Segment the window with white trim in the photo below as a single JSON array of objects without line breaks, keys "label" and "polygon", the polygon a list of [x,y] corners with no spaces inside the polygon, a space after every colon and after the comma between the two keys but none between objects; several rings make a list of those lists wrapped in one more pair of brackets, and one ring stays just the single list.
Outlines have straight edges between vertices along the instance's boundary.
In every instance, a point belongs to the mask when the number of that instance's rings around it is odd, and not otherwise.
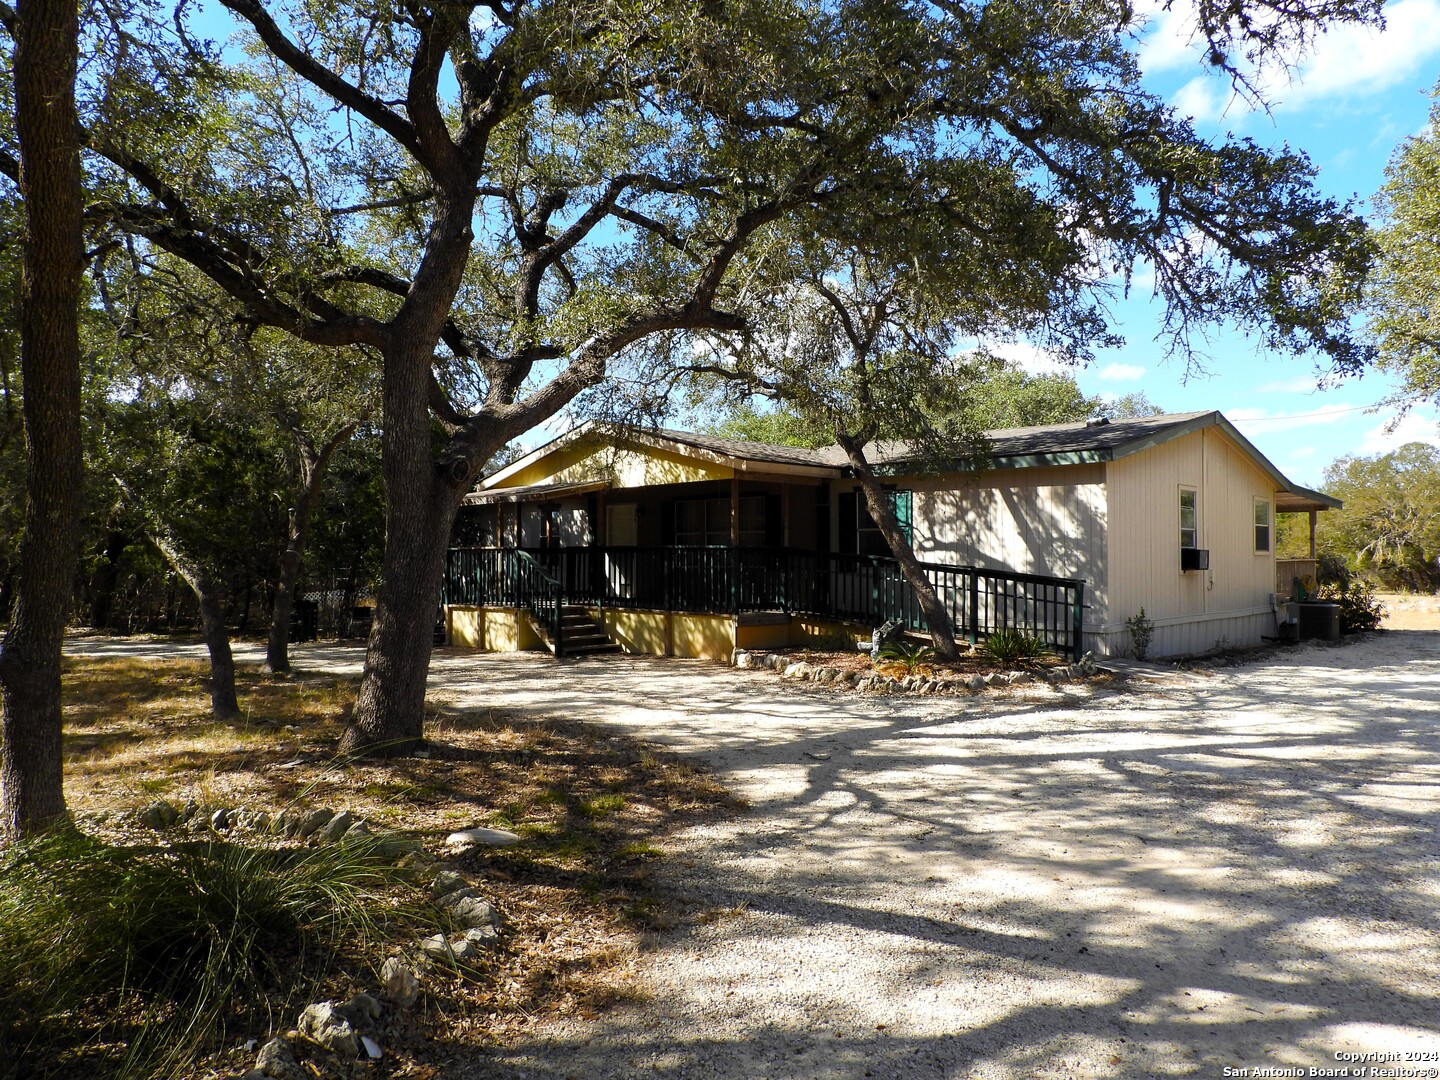
[{"label": "window with white trim", "polygon": [[1270,552],[1272,532],[1271,505],[1269,500],[1257,497],[1254,501],[1254,551],[1258,554]]},{"label": "window with white trim", "polygon": [[1179,491],[1179,510],[1180,548],[1198,548],[1198,504],[1196,489],[1181,487]]}]

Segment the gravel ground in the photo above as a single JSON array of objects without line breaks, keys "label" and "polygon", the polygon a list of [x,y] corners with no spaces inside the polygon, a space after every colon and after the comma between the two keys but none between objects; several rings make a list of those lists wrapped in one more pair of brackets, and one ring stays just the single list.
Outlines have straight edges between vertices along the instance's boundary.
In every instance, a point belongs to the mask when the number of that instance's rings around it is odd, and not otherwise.
[{"label": "gravel ground", "polygon": [[[431,675],[440,700],[607,723],[705,759],[753,808],[737,819],[672,836],[667,886],[699,916],[645,942],[634,974],[644,999],[572,1025],[552,1025],[483,1059],[454,1062],[446,1080],[663,1076],[682,1078],[1136,1077],[1270,1075],[1256,1069],[1345,1069],[1343,1054],[1397,1055],[1371,1065],[1414,1070],[1390,1075],[1440,1075],[1440,633],[1395,630],[1340,647],[1306,645],[1250,665],[1139,683],[1127,692],[1019,687],[1000,697],[863,699],[697,662],[613,658],[570,663],[439,651]],[[355,666],[355,651],[311,646],[296,651],[301,666]]]},{"label": "gravel ground", "polygon": [[1440,633],[1392,632],[1342,647],[1306,646],[1251,666],[1172,678],[1097,699],[1038,688],[1004,699],[860,699],[688,661],[590,661],[560,666],[511,658],[437,665],[437,688],[459,700],[590,718],[704,757],[753,807],[747,816],[675,836],[672,886],[682,899],[731,914],[650,940],[636,974],[649,999],[582,1024],[552,1028],[455,1076],[740,1078],[1225,1076],[1224,1069],[1346,1067],[1336,1053],[1429,1054],[1409,1067],[1440,1067],[1440,725]]}]

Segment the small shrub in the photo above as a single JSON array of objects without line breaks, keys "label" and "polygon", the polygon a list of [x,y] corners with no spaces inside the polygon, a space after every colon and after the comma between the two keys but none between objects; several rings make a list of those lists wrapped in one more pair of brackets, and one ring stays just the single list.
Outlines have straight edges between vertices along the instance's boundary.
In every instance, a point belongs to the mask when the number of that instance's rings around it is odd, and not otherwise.
[{"label": "small shrub", "polygon": [[936,650],[931,646],[901,640],[888,642],[881,647],[877,661],[877,666],[887,663],[897,665],[903,668],[906,674],[913,674],[921,667],[933,661]]},{"label": "small shrub", "polygon": [[1318,599],[1338,604],[1341,632],[1351,633],[1378,629],[1387,612],[1386,607],[1375,597],[1373,585],[1358,576],[1350,578],[1346,584],[1322,584],[1318,591]]},{"label": "small shrub", "polygon": [[16,845],[0,858],[0,1018],[0,1047],[123,1046],[112,1065],[115,1076],[175,1076],[237,1022],[263,1035],[270,1015],[295,1011],[302,996],[323,979],[338,954],[379,935],[399,876],[375,844],[340,843],[301,849],[258,849],[217,841],[198,841],[167,847],[115,847],[72,831]]},{"label": "small shrub", "polygon": [[1037,658],[1048,652],[1048,646],[1043,638],[1027,634],[1019,630],[1004,628],[993,632],[985,640],[986,651],[998,662],[1003,664]]},{"label": "small shrub", "polygon": [[1126,620],[1126,626],[1132,638],[1132,649],[1134,657],[1138,660],[1145,659],[1152,640],[1155,627],[1154,622],[1146,616],[1145,610],[1142,606],[1138,613]]}]

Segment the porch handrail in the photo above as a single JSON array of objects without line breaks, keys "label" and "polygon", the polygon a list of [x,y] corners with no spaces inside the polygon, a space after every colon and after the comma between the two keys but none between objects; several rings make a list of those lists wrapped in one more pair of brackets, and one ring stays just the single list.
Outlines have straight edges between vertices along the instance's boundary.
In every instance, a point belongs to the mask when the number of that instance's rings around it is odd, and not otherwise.
[{"label": "porch handrail", "polygon": [[442,596],[444,604],[488,604],[526,610],[549,637],[556,655],[564,655],[562,609],[565,602],[565,589],[529,552],[513,548],[451,548],[448,553]]},{"label": "porch handrail", "polygon": [[517,562],[517,577],[521,584],[519,592],[520,604],[548,631],[556,658],[564,655],[562,610],[565,603],[565,594],[560,582],[548,574],[532,555],[522,549],[507,549],[513,551]]},{"label": "porch handrail", "polygon": [[[451,548],[447,565],[445,603],[543,605],[532,610],[538,619],[552,620],[558,644],[559,611],[564,604],[733,614],[768,610],[860,621],[874,625],[892,619],[917,632],[927,628],[916,598],[892,557],[758,547],[696,546],[660,548],[599,546],[566,548],[495,549]],[[920,563],[950,617],[955,633],[975,644],[997,630],[1009,627],[1044,639],[1050,646],[1079,659],[1083,654],[1084,580],[944,563]],[[525,566],[524,588],[508,589],[506,576],[485,572],[488,564],[503,565],[503,553],[514,551],[517,569]]]}]

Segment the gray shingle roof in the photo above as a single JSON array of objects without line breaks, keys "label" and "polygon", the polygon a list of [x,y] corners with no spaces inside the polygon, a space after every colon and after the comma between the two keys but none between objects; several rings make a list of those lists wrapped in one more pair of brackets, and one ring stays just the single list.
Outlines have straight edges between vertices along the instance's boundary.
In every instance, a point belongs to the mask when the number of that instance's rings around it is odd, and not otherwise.
[{"label": "gray shingle roof", "polygon": [[833,447],[815,450],[665,429],[646,429],[645,433],[667,440],[731,457],[773,463],[824,467],[838,464],[825,454]]},{"label": "gray shingle roof", "polygon": [[[1113,460],[1203,428],[1220,425],[1255,458],[1258,464],[1274,478],[1278,490],[1288,491],[1307,507],[1340,506],[1339,500],[1293,485],[1217,411],[1200,411],[1133,418],[993,430],[986,433],[994,468],[1073,464]],[[736,460],[820,469],[840,476],[849,462],[842,448],[834,445],[813,450],[667,429],[633,429],[637,442],[667,442]],[[910,443],[897,441],[873,443],[865,448],[872,466],[894,474],[916,459]],[[955,468],[986,468],[987,462],[955,462]],[[545,447],[531,454],[544,454]]]}]

